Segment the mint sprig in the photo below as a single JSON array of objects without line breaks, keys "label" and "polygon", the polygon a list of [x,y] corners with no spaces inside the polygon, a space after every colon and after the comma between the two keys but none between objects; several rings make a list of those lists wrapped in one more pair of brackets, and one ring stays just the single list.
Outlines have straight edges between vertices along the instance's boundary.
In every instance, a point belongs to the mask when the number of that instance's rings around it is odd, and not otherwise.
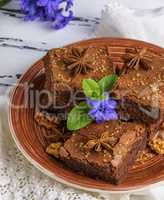
[{"label": "mint sprig", "polygon": [[101,79],[98,83],[100,87],[103,92],[110,91],[115,87],[118,77],[117,75],[108,75],[110,76],[106,76]]},{"label": "mint sprig", "polygon": [[[106,98],[105,93],[106,92],[111,91],[115,86],[118,78],[117,75],[110,75],[102,78],[101,80],[97,81],[96,81],[92,79],[84,79],[82,85],[85,96],[91,99],[97,100],[101,100],[100,101]],[[91,108],[90,108],[86,102],[81,102],[79,105],[74,107],[68,115],[67,124],[67,129],[71,131],[74,131],[85,127],[90,124],[93,120],[88,114]]]},{"label": "mint sprig", "polygon": [[94,120],[92,119],[88,116],[89,109],[90,110],[89,106],[85,102],[81,102],[79,105],[74,107],[71,111],[68,116],[67,125],[68,130],[72,131],[77,130],[86,126],[92,122]]},{"label": "mint sprig", "polygon": [[101,96],[102,92],[100,86],[95,80],[89,79],[84,79],[82,85],[85,96],[92,98],[99,98]]},{"label": "mint sprig", "polygon": [[87,97],[91,98],[92,99],[100,99],[100,100],[104,98],[105,98],[104,93],[104,92],[111,91],[114,87],[117,81],[117,75],[113,74],[115,75],[111,75],[103,77],[102,79],[97,82],[95,80],[89,79],[84,79],[82,85],[84,93],[86,96]]}]

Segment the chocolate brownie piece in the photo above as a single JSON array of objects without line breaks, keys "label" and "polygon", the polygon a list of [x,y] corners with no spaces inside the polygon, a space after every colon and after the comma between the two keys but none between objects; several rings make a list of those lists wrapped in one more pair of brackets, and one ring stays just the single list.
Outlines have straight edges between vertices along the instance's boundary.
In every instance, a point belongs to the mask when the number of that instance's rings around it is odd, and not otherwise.
[{"label": "chocolate brownie piece", "polygon": [[72,89],[66,88],[65,85],[61,84],[56,84],[54,89],[53,92],[49,91],[45,93],[44,97],[42,98],[42,102],[43,108],[44,108],[48,109],[52,111],[53,110],[68,110],[73,100],[73,95],[71,94],[74,94],[74,90]]},{"label": "chocolate brownie piece", "polygon": [[76,171],[83,173],[88,176],[95,178],[99,178],[117,184],[123,181],[126,177],[128,172],[128,168],[133,164],[137,156],[137,153],[145,147],[147,140],[147,136],[144,125],[136,123],[132,123],[115,121],[111,121],[101,124],[97,124],[93,123],[85,128],[82,129],[76,132],[65,142],[64,146],[60,148],[60,158],[67,166]]},{"label": "chocolate brownie piece", "polygon": [[[71,47],[58,49],[54,49],[49,51],[45,58],[45,67],[46,77],[45,88],[53,92],[55,91],[55,95],[59,101],[55,101],[61,106],[66,105],[68,108],[70,104],[71,106],[72,99],[69,98],[73,92],[74,93],[76,89],[80,89],[82,85],[81,83],[83,79],[89,77],[95,79],[99,79],[106,75],[112,74],[114,71],[114,67],[110,59],[110,56],[108,52],[108,48],[105,46],[100,47],[91,47],[87,48],[77,47]],[[153,62],[148,64],[152,67],[149,68],[147,65],[141,68],[137,69],[132,69],[128,70],[126,74],[121,75],[119,79],[117,88],[113,94],[118,98],[119,106],[118,110],[120,118],[127,121],[130,120],[140,120],[148,124],[157,123],[161,123],[164,118],[164,100],[163,96],[164,88],[164,59],[162,62],[159,58],[157,59],[153,59]],[[54,105],[54,100],[52,97],[52,105]]]},{"label": "chocolate brownie piece", "polygon": [[118,99],[120,99],[120,104],[119,102],[120,107],[119,111],[121,118],[139,120],[149,124],[154,123],[161,123],[164,119],[164,95],[163,97],[164,91],[164,59],[163,61],[159,59],[154,59],[151,65],[151,68],[147,69],[142,68],[138,69],[131,69],[126,73],[120,76],[115,94]]},{"label": "chocolate brownie piece", "polygon": [[77,89],[81,88],[82,84],[81,83],[84,78],[88,78],[99,79],[105,76],[113,73],[112,63],[109,56],[107,47],[104,46],[100,47],[96,47],[92,46],[87,48],[83,47],[73,47],[54,49],[50,50],[47,54],[44,59],[45,70],[46,76],[45,88],[46,88],[53,92],[55,87],[57,83],[62,83],[68,90],[71,88],[77,88]]}]

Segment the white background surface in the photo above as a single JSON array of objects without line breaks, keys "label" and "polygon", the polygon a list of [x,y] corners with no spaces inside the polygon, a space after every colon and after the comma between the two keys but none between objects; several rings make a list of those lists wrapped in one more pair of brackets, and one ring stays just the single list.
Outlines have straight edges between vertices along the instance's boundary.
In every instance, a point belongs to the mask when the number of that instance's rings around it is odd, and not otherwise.
[{"label": "white background surface", "polygon": [[[68,26],[64,29],[59,31],[55,31],[49,28],[48,24],[37,22],[24,22],[21,18],[17,18],[13,16],[8,15],[12,13],[15,14],[14,9],[19,9],[18,0],[12,0],[10,4],[4,8],[11,9],[11,11],[7,12],[3,10],[0,10],[0,75],[13,75],[13,78],[0,78],[0,84],[14,82],[16,81],[15,74],[24,72],[28,67],[44,55],[47,52],[43,51],[32,50],[22,47],[27,46],[44,49],[48,49],[61,46],[90,37],[92,37],[92,33],[95,28],[95,21],[97,22],[100,21],[93,18],[101,16],[101,10],[106,3],[111,0],[74,0],[74,8],[75,16],[90,19],[89,22],[83,22],[77,21],[73,22]],[[146,9],[159,7],[164,5],[164,0],[120,0],[120,2],[126,5],[131,8]],[[5,44],[11,45],[16,47],[10,47],[2,46]],[[16,16],[20,17],[22,15],[16,12]],[[17,39],[22,40],[22,42],[16,41]],[[4,39],[9,38],[11,39]]]}]

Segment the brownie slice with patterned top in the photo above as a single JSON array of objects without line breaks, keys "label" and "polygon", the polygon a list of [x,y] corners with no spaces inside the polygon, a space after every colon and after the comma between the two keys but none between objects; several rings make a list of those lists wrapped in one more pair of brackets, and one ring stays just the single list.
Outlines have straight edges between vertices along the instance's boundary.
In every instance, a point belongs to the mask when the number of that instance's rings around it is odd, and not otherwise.
[{"label": "brownie slice with patterned top", "polygon": [[[120,76],[117,86],[116,90],[114,91],[115,97],[119,99],[119,112],[121,117],[130,120],[139,120],[149,125],[153,123],[160,124],[164,119],[164,95],[163,97],[164,91],[164,59],[154,57],[151,62],[144,62],[144,60],[140,61],[141,59],[133,60],[138,58],[134,57],[128,63],[124,68],[128,70]],[[141,50],[141,53],[146,51]]]},{"label": "brownie slice with patterned top", "polygon": [[64,144],[60,149],[59,154],[60,159],[71,169],[81,173],[81,172],[88,176],[95,178],[99,178],[117,184],[123,181],[126,177],[128,173],[128,169],[132,166],[136,158],[139,151],[145,148],[147,140],[147,136],[144,125],[139,124],[135,123],[131,123],[116,121],[112,121],[101,124],[97,124],[93,123],[85,128],[83,128],[72,135]]},{"label": "brownie slice with patterned top", "polygon": [[[125,54],[125,67],[118,81],[117,87],[114,92],[114,96],[119,100],[119,108],[118,110],[120,118],[124,120],[138,120],[148,124],[154,123],[160,124],[164,119],[164,99],[163,95],[164,91],[164,59],[158,58],[154,56],[150,56],[146,49],[141,49],[131,48],[130,53]],[[82,80],[86,78],[90,78],[98,80],[106,75],[112,74],[117,71],[111,61],[111,60],[107,46],[95,47],[92,46],[87,48],[83,47],[70,47],[50,50],[45,58],[45,65],[46,77],[45,88],[52,92],[57,91],[60,104],[64,105],[66,104],[65,99],[68,100],[68,96],[72,94],[71,92],[76,93],[76,89],[81,89],[82,85]],[[70,98],[69,105],[70,105],[72,101]]]},{"label": "brownie slice with patterned top", "polygon": [[53,92],[56,87],[57,86],[55,85],[60,83],[65,84],[66,87],[77,88],[77,89],[81,88],[82,84],[82,80],[86,78],[90,78],[99,80],[101,78],[105,76],[113,73],[113,65],[109,56],[107,47],[105,46],[96,47],[92,46],[88,47],[82,47],[78,46],[80,47],[70,47],[54,49],[50,50],[47,54],[44,59],[46,78],[45,88],[49,89]]}]

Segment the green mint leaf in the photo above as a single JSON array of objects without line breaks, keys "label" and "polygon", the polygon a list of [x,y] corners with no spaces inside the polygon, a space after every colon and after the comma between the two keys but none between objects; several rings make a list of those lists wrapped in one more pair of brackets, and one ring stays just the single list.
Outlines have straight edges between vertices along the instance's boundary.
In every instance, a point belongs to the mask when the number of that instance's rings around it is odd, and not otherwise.
[{"label": "green mint leaf", "polygon": [[90,109],[86,103],[85,102],[81,102],[78,106],[74,107],[68,115],[67,124],[67,128],[68,130],[73,131],[77,130],[81,128],[83,128],[92,122],[93,120],[89,117],[88,113]]},{"label": "green mint leaf", "polygon": [[110,76],[106,76],[101,79],[98,83],[99,84],[101,89],[103,92],[107,91],[111,91],[113,89],[117,82],[118,78],[118,76],[116,75],[108,75]]},{"label": "green mint leaf", "polygon": [[100,95],[98,99],[94,99],[97,100],[101,100],[99,101],[106,99],[106,95],[102,94],[101,97]]},{"label": "green mint leaf", "polygon": [[102,92],[100,87],[98,83],[94,80],[90,79],[84,79],[82,85],[84,93],[87,97],[94,98],[99,98],[100,95],[101,97]]}]

